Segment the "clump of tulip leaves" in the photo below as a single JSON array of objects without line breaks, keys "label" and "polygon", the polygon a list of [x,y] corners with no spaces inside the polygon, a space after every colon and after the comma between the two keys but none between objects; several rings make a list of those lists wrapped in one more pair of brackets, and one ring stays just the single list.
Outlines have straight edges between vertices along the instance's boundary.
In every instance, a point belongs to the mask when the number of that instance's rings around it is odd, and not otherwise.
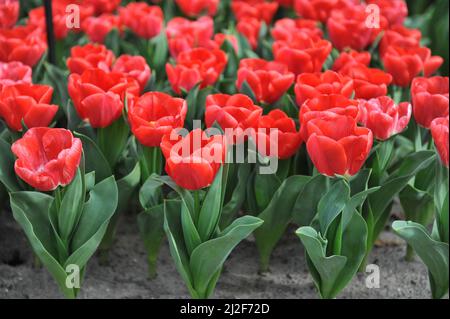
[{"label": "clump of tulip leaves", "polygon": [[[178,186],[167,176],[152,175],[142,188],[146,190],[141,192],[141,201],[147,206],[153,206],[144,213],[157,217],[164,211],[164,230],[169,242],[171,254],[175,262],[176,267],[193,298],[207,298],[213,294],[217,282],[219,278],[225,261],[233,249],[263,223],[261,219],[251,216],[240,217],[223,229],[219,225],[223,211],[235,206],[233,199],[225,205],[228,168],[226,164],[219,171],[211,186],[207,189],[198,191],[190,192]],[[173,191],[166,196],[163,204],[159,204],[164,185]],[[232,196],[236,199],[236,195]]]}]

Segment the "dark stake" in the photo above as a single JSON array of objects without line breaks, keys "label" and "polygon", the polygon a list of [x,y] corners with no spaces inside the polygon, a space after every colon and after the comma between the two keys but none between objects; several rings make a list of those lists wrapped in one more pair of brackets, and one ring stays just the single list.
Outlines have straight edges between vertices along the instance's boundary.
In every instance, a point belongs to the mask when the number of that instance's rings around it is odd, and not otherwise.
[{"label": "dark stake", "polygon": [[46,29],[47,34],[48,52],[48,59],[49,63],[54,64],[55,64],[56,60],[55,55],[55,40],[53,27],[52,12],[52,1],[50,0],[44,0],[45,9]]}]

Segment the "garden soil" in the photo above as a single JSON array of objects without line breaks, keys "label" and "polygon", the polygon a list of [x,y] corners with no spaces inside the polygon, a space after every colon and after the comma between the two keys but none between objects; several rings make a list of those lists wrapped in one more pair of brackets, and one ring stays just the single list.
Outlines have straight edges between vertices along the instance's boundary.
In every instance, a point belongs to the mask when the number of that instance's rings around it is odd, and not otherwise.
[{"label": "garden soil", "polygon": [[[159,273],[157,278],[151,281],[147,279],[146,257],[143,245],[138,233],[137,227],[132,216],[124,216],[118,231],[117,240],[110,255],[110,266],[101,266],[97,257],[93,258],[88,265],[87,273],[79,298],[189,298],[188,293],[175,268],[170,256],[167,242],[162,248],[159,263]],[[242,242],[235,250],[225,264],[224,270],[217,287],[214,298],[317,298],[315,287],[307,270],[303,250],[296,235],[287,235],[274,251],[270,273],[263,275],[258,274],[258,255],[252,238]],[[404,243],[389,232],[382,234],[380,241],[370,257],[370,262],[380,266],[380,288],[366,288],[367,274],[359,273],[338,298],[430,298],[430,292],[426,268],[419,261],[407,262],[403,258],[405,250]],[[8,212],[3,212],[0,216],[0,298],[62,298],[57,287],[47,270],[33,268],[33,256],[25,236]]]}]

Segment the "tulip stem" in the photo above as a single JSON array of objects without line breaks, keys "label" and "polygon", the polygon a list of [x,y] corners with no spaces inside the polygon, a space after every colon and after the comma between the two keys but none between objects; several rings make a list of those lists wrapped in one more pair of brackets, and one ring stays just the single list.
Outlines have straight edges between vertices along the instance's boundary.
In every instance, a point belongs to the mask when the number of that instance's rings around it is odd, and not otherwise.
[{"label": "tulip stem", "polygon": [[198,190],[194,191],[193,190],[194,202],[194,212],[195,216],[194,216],[196,221],[197,221],[200,213],[200,195]]},{"label": "tulip stem", "polygon": [[142,181],[145,182],[152,174],[156,174],[160,175],[162,171],[162,158],[161,151],[159,147],[142,147],[142,155],[140,163],[141,167]]}]

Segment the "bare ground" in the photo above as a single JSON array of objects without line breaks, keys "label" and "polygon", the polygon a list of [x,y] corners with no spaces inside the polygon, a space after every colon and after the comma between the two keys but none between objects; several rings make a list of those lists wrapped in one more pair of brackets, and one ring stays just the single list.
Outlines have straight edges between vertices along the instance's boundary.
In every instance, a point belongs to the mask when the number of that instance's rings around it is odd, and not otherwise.
[{"label": "bare ground", "polygon": [[[118,231],[117,241],[111,253],[109,266],[100,266],[98,258],[94,257],[88,266],[86,278],[82,286],[81,298],[189,298],[188,293],[172,262],[167,244],[162,248],[159,264],[159,276],[150,282],[147,278],[146,259],[144,248],[138,232],[133,216],[125,216]],[[245,241],[238,246],[227,261],[223,273],[216,289],[215,298],[281,298],[298,299],[317,298],[315,287],[307,270],[303,251],[298,238],[293,235],[287,235],[278,246],[274,253],[269,274],[258,275],[257,251],[251,239]],[[369,261],[378,265],[381,273],[380,288],[371,290],[365,286],[367,274],[358,274],[338,298],[429,298],[430,292],[426,269],[420,261],[408,262],[404,261],[405,245],[391,233],[385,233],[382,237],[382,244],[374,249]],[[26,238],[9,213],[3,212],[0,216],[0,298],[61,298],[58,288],[49,274],[45,269],[34,269],[33,264],[33,257]]]}]

